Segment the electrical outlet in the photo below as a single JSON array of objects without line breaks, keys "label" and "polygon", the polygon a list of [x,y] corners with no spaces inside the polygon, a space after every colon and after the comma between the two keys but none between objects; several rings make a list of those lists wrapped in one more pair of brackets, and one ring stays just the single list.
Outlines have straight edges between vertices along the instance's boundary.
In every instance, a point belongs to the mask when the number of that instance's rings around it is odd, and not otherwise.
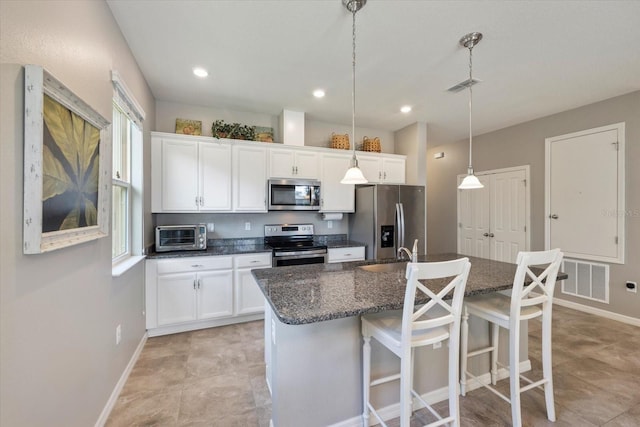
[{"label": "electrical outlet", "polygon": [[442,342],[437,342],[433,344],[433,349],[437,349],[442,347]]},{"label": "electrical outlet", "polygon": [[637,293],[637,282],[627,281],[626,284],[626,289],[628,292]]},{"label": "electrical outlet", "polygon": [[333,227],[333,220],[332,222],[331,220],[327,222],[327,227],[328,229],[332,229]]},{"label": "electrical outlet", "polygon": [[215,229],[214,224],[215,223],[207,223],[207,231],[211,233],[213,233]]},{"label": "electrical outlet", "polygon": [[121,325],[118,325],[116,328],[116,345],[118,345],[120,344],[122,335],[121,334]]},{"label": "electrical outlet", "polygon": [[245,222],[245,229],[246,231],[250,231],[251,229],[251,223],[249,222]]}]

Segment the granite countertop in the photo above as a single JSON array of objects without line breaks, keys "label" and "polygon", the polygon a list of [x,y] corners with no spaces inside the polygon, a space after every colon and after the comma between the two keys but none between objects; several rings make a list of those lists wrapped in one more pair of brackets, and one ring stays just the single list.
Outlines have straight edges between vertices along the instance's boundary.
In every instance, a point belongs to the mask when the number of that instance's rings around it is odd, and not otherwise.
[{"label": "granite countertop", "polygon": [[[152,248],[147,255],[147,259],[175,258],[199,256],[211,256],[232,255],[247,254],[265,252],[271,252],[272,248],[265,244],[263,238],[247,238],[243,239],[209,239],[207,242],[207,250],[181,251],[157,252]],[[335,248],[365,246],[365,244],[347,239],[346,235],[324,235],[316,236],[314,243],[325,245],[330,249]]]},{"label": "granite countertop", "polygon": [[[407,262],[397,262],[393,259],[295,266],[251,270],[253,275],[278,319],[285,324],[298,325],[354,316],[387,310],[402,309],[406,283],[405,274]],[[469,296],[511,289],[517,265],[469,256],[472,265],[467,283],[465,295]],[[418,262],[442,261],[465,257],[457,254],[419,256]],[[368,271],[359,267],[366,265],[383,263],[390,264],[389,271],[377,272]],[[447,279],[426,281],[427,286],[436,293],[448,283]],[[420,304],[427,302],[428,298],[424,296],[415,301]],[[559,273],[558,280],[566,278],[567,274]]]}]

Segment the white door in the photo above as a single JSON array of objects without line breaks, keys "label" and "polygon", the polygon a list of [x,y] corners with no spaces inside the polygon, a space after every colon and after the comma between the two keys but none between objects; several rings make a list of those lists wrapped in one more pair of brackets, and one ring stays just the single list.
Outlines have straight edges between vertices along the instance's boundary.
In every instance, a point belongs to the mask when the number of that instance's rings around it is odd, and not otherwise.
[{"label": "white door", "polygon": [[233,146],[233,211],[250,211],[267,212],[266,198],[267,178],[266,164],[267,166],[267,151],[265,147],[243,146]]},{"label": "white door", "polygon": [[352,184],[342,184],[340,183],[346,171],[350,166],[351,160],[351,156],[347,154],[329,153],[322,155],[321,178],[321,212],[354,212],[355,208],[355,203],[354,192],[355,186]]},{"label": "white door", "polygon": [[519,251],[525,250],[526,244],[526,179],[524,169],[492,175],[490,181],[490,210],[491,214],[490,231],[491,259],[506,262],[515,262]]},{"label": "white door", "polygon": [[196,297],[197,277],[195,273],[178,273],[174,274],[159,275],[157,279],[157,308],[158,326],[168,325],[192,321],[196,320]]},{"label": "white door", "polygon": [[269,150],[269,176],[272,178],[293,178],[295,175],[295,152],[290,149],[272,149]]},{"label": "white door", "polygon": [[458,190],[458,251],[462,254],[506,262],[515,263],[518,252],[529,249],[527,228],[529,215],[527,178],[528,174],[528,167],[484,172],[476,174],[485,188],[472,190]]},{"label": "white door", "polygon": [[465,255],[474,256],[482,258],[491,258],[491,248],[489,235],[490,229],[490,179],[486,176],[478,175],[478,178],[485,188],[473,190],[458,190],[458,215],[459,219],[458,238],[458,252]]},{"label": "white door", "polygon": [[[236,315],[264,312],[265,304],[265,299],[263,294],[256,282],[251,273],[251,269],[247,268],[248,269],[236,269],[234,278],[236,294]],[[261,267],[265,269],[270,267]]]},{"label": "white door", "polygon": [[620,124],[547,139],[547,217],[547,248],[561,248],[566,256],[619,263],[624,262],[624,193],[624,124]]},{"label": "white door", "polygon": [[198,319],[206,319],[229,316],[233,315],[233,275],[232,270],[220,270],[216,271],[198,272],[198,284],[197,288],[198,296]]},{"label": "white door", "polygon": [[295,154],[295,172],[294,176],[297,178],[306,179],[319,179],[319,156],[316,152],[302,151],[297,151]]},{"label": "white door", "polygon": [[405,172],[405,165],[406,161],[404,159],[400,159],[382,158],[382,172],[383,182],[391,184],[404,184],[406,179]]},{"label": "white door", "polygon": [[161,206],[163,211],[198,211],[198,145],[197,141],[188,141],[172,140],[162,139],[161,175]]},{"label": "white door", "polygon": [[200,211],[231,211],[231,147],[227,144],[221,144],[201,142],[199,148],[199,167],[200,171],[199,175],[200,197]]}]

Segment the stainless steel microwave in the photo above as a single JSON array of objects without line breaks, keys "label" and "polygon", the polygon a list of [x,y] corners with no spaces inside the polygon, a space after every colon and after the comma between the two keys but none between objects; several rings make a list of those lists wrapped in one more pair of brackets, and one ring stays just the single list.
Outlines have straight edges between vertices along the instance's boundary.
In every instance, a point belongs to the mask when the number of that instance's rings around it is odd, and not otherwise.
[{"label": "stainless steel microwave", "polygon": [[175,225],[157,226],[155,230],[155,234],[156,252],[184,250],[203,250],[207,248],[207,233],[205,224],[194,224],[192,225]]},{"label": "stainless steel microwave", "polygon": [[268,209],[274,211],[281,210],[302,210],[311,211],[320,209],[320,202],[321,190],[319,181],[294,179],[270,179],[268,182]]}]

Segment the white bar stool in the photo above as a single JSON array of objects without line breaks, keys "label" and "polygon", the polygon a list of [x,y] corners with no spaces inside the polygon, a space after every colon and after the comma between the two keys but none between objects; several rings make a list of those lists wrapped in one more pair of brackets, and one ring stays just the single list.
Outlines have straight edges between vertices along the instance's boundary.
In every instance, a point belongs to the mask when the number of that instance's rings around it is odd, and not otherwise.
[{"label": "white bar stool", "polygon": [[[467,377],[475,380],[511,404],[512,422],[514,427],[522,426],[521,415],[520,394],[535,387],[544,386],[547,416],[550,421],[555,421],[551,355],[551,327],[553,294],[557,276],[563,255],[559,248],[547,251],[533,252],[519,252],[517,259],[517,265],[511,297],[498,293],[470,297],[465,300],[462,317],[461,372],[461,395],[466,396]],[[519,373],[519,361],[520,325],[522,320],[527,320],[542,316],[542,352],[543,378],[537,381],[533,381]],[[497,361],[499,344],[499,327],[509,329],[509,358],[510,396],[506,396],[482,381],[467,369],[468,358],[487,353],[491,354],[491,382],[494,386],[497,381],[498,365],[505,367]],[[469,314],[491,322],[491,346],[468,352],[468,320]],[[538,276],[532,271],[531,266],[547,266]],[[520,378],[530,384],[520,387]]]},{"label": "white bar stool", "polygon": [[[369,412],[373,413],[382,425],[387,426],[369,401],[369,387],[400,379],[400,427],[409,427],[412,410],[412,394],[439,419],[428,426],[449,425],[459,426],[458,380],[459,376],[459,338],[462,303],[470,266],[468,257],[451,261],[428,263],[408,263],[406,273],[407,283],[402,314],[383,312],[362,316],[363,354],[363,426],[369,427]],[[440,342],[449,339],[449,417],[443,418],[414,391],[412,385],[414,352],[415,348]],[[370,374],[371,351],[370,340],[373,337],[401,359],[401,373],[371,381]],[[435,293],[418,280],[452,278],[451,282],[440,281],[437,287],[442,289]],[[417,289],[429,297],[430,301],[417,309],[414,308]],[[427,315],[433,307],[443,307],[446,314],[440,314],[431,316]],[[453,296],[451,300],[442,300],[452,292]]]}]

